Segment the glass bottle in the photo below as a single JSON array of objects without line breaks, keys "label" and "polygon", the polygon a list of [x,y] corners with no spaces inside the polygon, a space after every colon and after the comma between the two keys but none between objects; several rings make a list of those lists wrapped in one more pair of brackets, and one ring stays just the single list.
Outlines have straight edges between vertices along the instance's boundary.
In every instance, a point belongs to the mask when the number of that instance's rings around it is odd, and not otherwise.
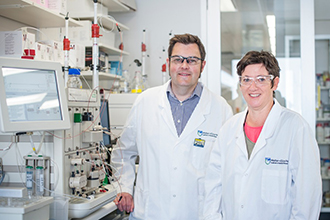
[{"label": "glass bottle", "polygon": [[80,70],[78,69],[69,69],[69,75],[67,85],[68,88],[76,88],[81,89],[82,87],[82,83],[80,79]]}]

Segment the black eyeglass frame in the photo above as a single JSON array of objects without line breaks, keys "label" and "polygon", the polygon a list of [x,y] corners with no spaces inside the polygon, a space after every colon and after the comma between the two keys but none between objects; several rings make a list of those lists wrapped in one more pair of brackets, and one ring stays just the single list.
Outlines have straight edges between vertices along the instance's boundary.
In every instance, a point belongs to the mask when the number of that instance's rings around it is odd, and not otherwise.
[{"label": "black eyeglass frame", "polygon": [[180,55],[173,55],[175,56],[170,56],[170,60],[173,58],[178,58],[182,59],[181,63],[185,62],[184,61],[185,59],[188,64],[190,63],[188,59],[193,58],[199,60],[203,61],[202,60],[202,59],[198,57],[193,56],[185,57],[184,57]]}]

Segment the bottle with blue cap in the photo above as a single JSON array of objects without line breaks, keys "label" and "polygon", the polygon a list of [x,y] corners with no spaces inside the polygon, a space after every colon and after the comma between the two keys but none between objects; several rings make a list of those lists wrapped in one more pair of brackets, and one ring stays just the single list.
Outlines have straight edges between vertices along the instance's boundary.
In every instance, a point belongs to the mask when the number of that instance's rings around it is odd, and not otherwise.
[{"label": "bottle with blue cap", "polygon": [[73,69],[69,69],[69,75],[67,85],[68,88],[76,88],[81,89],[82,87],[82,83],[80,79],[80,70],[78,69],[71,68]]}]

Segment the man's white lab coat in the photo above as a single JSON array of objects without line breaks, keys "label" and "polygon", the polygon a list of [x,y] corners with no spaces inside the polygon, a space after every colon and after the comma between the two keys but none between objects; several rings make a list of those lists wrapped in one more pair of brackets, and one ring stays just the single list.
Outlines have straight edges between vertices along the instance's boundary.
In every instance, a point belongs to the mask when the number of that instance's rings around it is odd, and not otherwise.
[{"label": "man's white lab coat", "polygon": [[220,128],[232,115],[232,109],[222,97],[213,94],[204,86],[200,100],[180,136],[178,137],[166,91],[168,83],[164,85],[148,89],[139,96],[133,106],[119,142],[119,147],[114,149],[112,153],[112,163],[121,175],[119,181],[123,192],[133,193],[133,184],[135,176],[135,163],[136,155],[139,155],[139,166],[134,194],[134,210],[129,219],[157,220],[186,219],[198,219],[202,212],[202,205],[204,186],[203,181],[210,151]]},{"label": "man's white lab coat", "polygon": [[306,121],[298,114],[281,106],[275,99],[275,103],[268,116],[253,150],[249,160],[244,136],[243,127],[247,111],[238,114],[233,117],[221,128],[218,139],[211,152],[210,161],[205,180],[206,195],[204,209],[205,219],[245,220],[287,220],[292,219],[317,220],[319,215],[322,202],[322,182],[320,174],[320,158],[318,146],[310,128]]}]

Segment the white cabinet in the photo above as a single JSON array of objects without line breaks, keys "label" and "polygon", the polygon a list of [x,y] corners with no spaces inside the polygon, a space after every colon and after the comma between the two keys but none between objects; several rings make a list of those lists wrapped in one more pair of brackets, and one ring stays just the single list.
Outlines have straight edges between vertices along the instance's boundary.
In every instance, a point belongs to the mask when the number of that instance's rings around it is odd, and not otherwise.
[{"label": "white cabinet", "polygon": [[139,94],[130,93],[114,94],[108,94],[110,93],[104,95],[109,101],[109,108],[110,120],[111,132],[115,135],[119,137],[124,127],[126,120],[135,100],[138,96]]}]

